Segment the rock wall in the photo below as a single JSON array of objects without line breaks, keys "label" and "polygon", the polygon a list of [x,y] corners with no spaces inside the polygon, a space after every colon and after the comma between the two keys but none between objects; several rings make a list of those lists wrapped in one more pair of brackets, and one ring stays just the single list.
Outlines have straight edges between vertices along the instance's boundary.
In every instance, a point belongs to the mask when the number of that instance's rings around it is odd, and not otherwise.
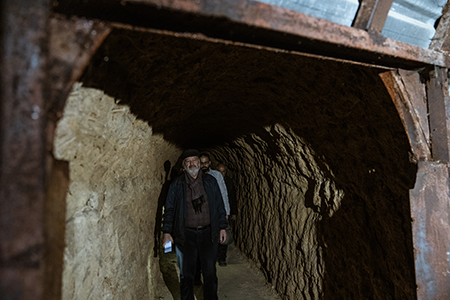
[{"label": "rock wall", "polygon": [[84,88],[77,83],[67,101],[64,116],[58,124],[55,141],[55,157],[70,162],[70,184],[67,197],[66,230],[66,248],[64,257],[63,290],[63,299],[121,299],[153,299],[162,293],[164,286],[159,269],[158,258],[154,258],[155,241],[159,235],[159,229],[154,236],[155,222],[160,216],[159,194],[172,164],[176,161],[180,153],[179,149],[166,142],[159,136],[153,134],[147,123],[136,119],[129,111],[129,107],[116,105],[114,99],[97,90]]},{"label": "rock wall", "polygon": [[290,130],[276,125],[267,129],[263,135],[254,134],[234,142],[232,147],[210,150],[218,161],[226,162],[234,176],[239,193],[239,212],[236,228],[237,242],[240,249],[264,272],[267,279],[284,299],[319,299],[322,291],[322,283],[324,272],[323,250],[318,240],[318,225],[324,212],[331,217],[339,207],[344,193],[328,175],[331,171],[321,169],[325,164],[319,164],[312,148]]},{"label": "rock wall", "polygon": [[[382,166],[370,169],[362,162],[366,157],[348,153],[353,161],[347,162],[347,158],[331,161],[332,153],[328,153],[329,157],[317,153],[313,147],[291,129],[278,125],[274,125],[239,139],[225,146],[209,149],[216,162],[222,162],[228,165],[237,187],[239,212],[236,227],[236,243],[243,253],[261,269],[267,279],[283,299],[415,299],[414,271],[412,263],[411,231],[408,202],[408,190],[396,182],[402,171],[384,173]],[[352,177],[351,172],[358,173],[365,170],[366,174],[359,174],[360,178]],[[338,177],[330,166],[339,169]]]}]

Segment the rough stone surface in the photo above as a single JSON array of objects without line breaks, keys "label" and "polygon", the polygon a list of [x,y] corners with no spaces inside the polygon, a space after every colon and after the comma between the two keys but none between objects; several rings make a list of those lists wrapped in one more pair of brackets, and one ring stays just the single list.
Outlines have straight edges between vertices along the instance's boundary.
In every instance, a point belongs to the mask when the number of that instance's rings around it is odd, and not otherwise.
[{"label": "rough stone surface", "polygon": [[67,101],[63,119],[58,124],[55,141],[55,156],[70,162],[70,184],[67,197],[66,228],[66,248],[64,258],[63,289],[63,299],[154,299],[161,291],[157,287],[164,288],[158,262],[153,253],[155,220],[157,219],[158,197],[165,178],[164,169],[165,161],[174,162],[180,153],[176,147],[166,142],[159,136],[154,134],[149,126],[132,115],[127,107],[117,106],[112,98],[97,90],[83,88],[77,83]]},{"label": "rough stone surface", "polygon": [[327,165],[318,163],[312,148],[295,135],[292,131],[277,125],[266,129],[267,133],[265,138],[255,134],[234,142],[232,148],[225,147],[220,150],[211,150],[219,161],[228,162],[230,168],[234,170],[236,183],[239,188],[239,216],[237,224],[237,238],[239,248],[263,270],[267,279],[284,299],[319,299],[322,291],[322,281],[326,266],[323,260],[323,245],[318,238],[318,227],[323,215],[331,218],[340,206],[345,193],[337,186]]},{"label": "rough stone surface", "polygon": [[[307,143],[290,129],[277,125],[237,140],[227,146],[210,149],[218,162],[228,163],[239,190],[239,210],[236,237],[238,247],[264,272],[267,279],[284,299],[414,299],[414,272],[411,265],[410,240],[404,238],[411,235],[407,225],[402,223],[401,218],[408,218],[405,211],[394,207],[402,204],[394,202],[407,200],[406,194],[395,196],[386,188],[377,174],[380,169],[368,169],[368,176],[372,176],[373,185],[361,185],[350,188],[336,183],[336,177],[323,157],[319,157]],[[403,256],[408,254],[408,260]]]}]

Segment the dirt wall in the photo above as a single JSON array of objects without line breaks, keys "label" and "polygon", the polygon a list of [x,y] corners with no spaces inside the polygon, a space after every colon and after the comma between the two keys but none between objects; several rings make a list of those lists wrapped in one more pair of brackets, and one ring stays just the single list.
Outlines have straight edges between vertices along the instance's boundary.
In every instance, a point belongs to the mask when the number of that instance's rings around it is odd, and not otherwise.
[{"label": "dirt wall", "polygon": [[[412,263],[410,218],[408,214],[408,190],[401,187],[395,181],[395,173],[384,173],[382,166],[370,169],[356,161],[366,156],[353,155],[351,164],[344,159],[330,161],[329,157],[318,154],[313,147],[291,129],[277,124],[241,138],[225,146],[210,149],[216,164],[220,162],[227,164],[237,186],[239,211],[236,226],[236,243],[243,253],[264,273],[267,280],[283,299],[415,299],[414,269]],[[361,178],[352,177],[350,172],[363,172],[367,174],[360,174]],[[338,168],[340,175],[336,175],[331,165]]]},{"label": "dirt wall", "polygon": [[153,134],[149,125],[132,115],[127,107],[115,105],[114,99],[95,89],[86,89],[77,83],[68,99],[62,120],[58,124],[55,141],[55,154],[58,159],[70,161],[70,184],[67,196],[66,231],[66,248],[64,257],[63,290],[63,299],[152,299],[165,291],[158,290],[164,287],[159,269],[158,258],[154,258],[155,223],[160,213],[159,196],[171,164],[175,162],[180,153],[179,149],[166,142],[159,136]]},{"label": "dirt wall", "polygon": [[318,240],[318,226],[323,213],[331,217],[340,206],[344,193],[328,175],[329,169],[321,170],[327,165],[318,163],[314,152],[308,144],[294,134],[291,129],[286,129],[279,125],[266,128],[264,134],[254,134],[234,142],[232,147],[225,147],[218,150],[212,150],[216,159],[227,163],[232,173],[239,191],[239,213],[236,227],[237,245],[265,274],[266,278],[285,299],[320,299],[325,266],[323,258],[323,246]]}]

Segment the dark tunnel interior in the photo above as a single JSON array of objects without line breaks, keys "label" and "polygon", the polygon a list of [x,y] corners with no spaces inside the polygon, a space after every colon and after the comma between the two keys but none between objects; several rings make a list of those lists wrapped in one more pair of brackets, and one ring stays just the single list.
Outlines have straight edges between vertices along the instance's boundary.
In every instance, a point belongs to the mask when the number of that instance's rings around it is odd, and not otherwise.
[{"label": "dark tunnel interior", "polygon": [[[339,209],[330,217],[324,203],[316,203],[306,194],[305,205],[319,215],[317,240],[323,252],[324,268],[321,299],[414,299],[416,293],[409,198],[409,189],[414,187],[417,165],[411,158],[410,146],[404,128],[390,97],[378,75],[385,69],[283,52],[188,38],[180,35],[114,29],[97,52],[80,79],[84,86],[98,89],[115,98],[119,104],[128,106],[133,114],[150,125],[155,133],[163,134],[165,140],[182,148],[194,147],[219,152],[238,146],[233,142],[240,138],[251,140],[250,134],[257,134],[268,144],[265,154],[274,161],[278,161],[279,145],[275,143],[276,133],[269,135],[267,129],[279,124],[304,140],[314,151],[314,156],[327,178],[332,178],[345,194]],[[267,269],[265,273],[268,281],[275,280]],[[234,172],[244,176],[243,169],[234,168]],[[246,254],[246,245],[242,242],[239,247]]]}]

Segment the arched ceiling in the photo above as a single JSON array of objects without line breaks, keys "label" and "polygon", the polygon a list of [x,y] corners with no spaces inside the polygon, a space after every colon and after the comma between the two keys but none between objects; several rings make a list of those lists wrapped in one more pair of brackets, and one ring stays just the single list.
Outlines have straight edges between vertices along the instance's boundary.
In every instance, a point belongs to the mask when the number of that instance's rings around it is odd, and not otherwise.
[{"label": "arched ceiling", "polygon": [[86,70],[81,80],[85,86],[97,88],[114,97],[122,104],[130,107],[132,113],[152,126],[154,132],[164,135],[165,139],[183,148],[189,147],[206,148],[225,144],[251,133],[264,134],[262,128],[276,124],[291,128],[295,133],[308,141],[319,155],[326,155],[332,164],[345,160],[349,166],[353,157],[359,157],[369,169],[376,165],[385,165],[395,169],[406,170],[404,181],[407,186],[411,176],[408,155],[410,148],[403,126],[393,103],[378,74],[387,70],[372,67],[282,52],[278,52],[195,39],[179,36],[120,29],[115,29],[105,41]]}]

